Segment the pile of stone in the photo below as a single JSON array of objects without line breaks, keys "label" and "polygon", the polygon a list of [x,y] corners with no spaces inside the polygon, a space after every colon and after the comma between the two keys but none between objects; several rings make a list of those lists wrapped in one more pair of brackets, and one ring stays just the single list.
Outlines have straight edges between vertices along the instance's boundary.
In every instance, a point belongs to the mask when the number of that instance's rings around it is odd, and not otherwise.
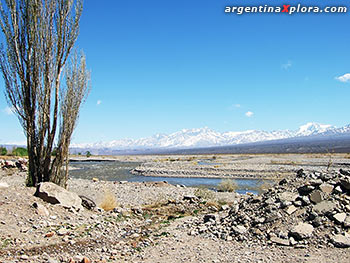
[{"label": "pile of stone", "polygon": [[21,171],[27,171],[28,169],[28,162],[27,160],[23,158],[19,158],[18,160],[0,160],[0,167],[3,169],[11,169],[16,168],[20,170]]},{"label": "pile of stone", "polygon": [[331,246],[342,247],[350,247],[350,173],[343,170],[332,173],[323,173],[317,172],[306,174],[300,169],[293,178],[283,179],[276,186],[259,196],[252,195],[242,199],[239,203],[233,205],[229,211],[216,214],[209,214],[191,223],[190,235],[201,234],[213,238],[251,242],[263,244],[274,244],[286,246],[303,247],[311,245],[319,247]]}]

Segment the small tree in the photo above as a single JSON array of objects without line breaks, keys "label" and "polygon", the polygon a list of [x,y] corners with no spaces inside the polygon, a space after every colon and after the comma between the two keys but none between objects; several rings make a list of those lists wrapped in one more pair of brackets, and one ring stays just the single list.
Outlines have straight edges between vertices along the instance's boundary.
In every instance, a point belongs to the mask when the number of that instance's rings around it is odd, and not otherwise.
[{"label": "small tree", "polygon": [[7,150],[6,147],[2,147],[1,145],[0,150],[0,155],[4,156],[5,155],[7,154]]},{"label": "small tree", "polygon": [[[5,82],[5,92],[8,103],[17,115],[26,135],[29,161],[29,172],[27,182],[27,186],[34,186],[38,183],[45,181],[51,181],[66,188],[68,176],[68,149],[73,131],[77,122],[79,110],[89,91],[88,87],[89,73],[86,68],[85,56],[77,54],[70,56],[79,32],[79,23],[83,7],[83,0],[0,0],[0,25],[5,38],[5,42],[0,51],[0,66]],[[51,161],[51,154],[56,143],[57,149],[55,157]],[[65,171],[61,168],[66,160],[66,167]]]},{"label": "small tree", "polygon": [[28,152],[26,148],[21,147],[17,147],[12,150],[12,155],[15,156],[22,156],[20,157],[28,156]]}]

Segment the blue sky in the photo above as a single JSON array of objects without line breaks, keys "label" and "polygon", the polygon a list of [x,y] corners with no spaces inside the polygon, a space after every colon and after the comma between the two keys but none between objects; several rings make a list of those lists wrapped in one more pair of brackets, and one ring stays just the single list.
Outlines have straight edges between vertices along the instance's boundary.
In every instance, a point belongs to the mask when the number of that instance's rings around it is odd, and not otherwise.
[{"label": "blue sky", "polygon": [[[350,41],[350,11],[346,14],[293,14],[253,14],[237,15],[224,13],[225,6],[264,4],[282,5],[297,3],[293,0],[287,1],[183,0],[171,1],[137,0],[133,1],[105,0],[101,1],[85,0],[85,4],[77,46],[85,52],[92,77],[92,90],[86,103],[82,108],[78,126],[72,142],[92,142],[118,139],[147,137],[157,133],[170,133],[186,128],[208,127],[218,131],[224,131],[294,129],[310,121],[341,126],[349,124],[350,96],[350,82],[342,82],[334,78],[350,73],[349,45]],[[23,132],[16,117],[6,112],[7,105],[4,95],[0,93],[0,143],[25,141]],[[350,1],[318,1],[298,1],[306,5],[347,5],[350,9]],[[4,82],[0,81],[0,89],[4,91]]]}]

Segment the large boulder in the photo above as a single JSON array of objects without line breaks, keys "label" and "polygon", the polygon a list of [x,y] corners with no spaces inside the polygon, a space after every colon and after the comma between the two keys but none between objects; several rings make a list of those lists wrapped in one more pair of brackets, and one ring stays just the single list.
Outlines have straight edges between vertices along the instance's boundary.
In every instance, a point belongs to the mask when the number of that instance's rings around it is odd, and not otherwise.
[{"label": "large boulder", "polygon": [[336,235],[335,235],[331,238],[331,242],[337,247],[342,248],[349,248],[350,246],[350,235],[348,234],[343,235],[339,234]]},{"label": "large boulder", "polygon": [[74,208],[78,210],[83,209],[82,204],[82,200],[76,193],[70,192],[63,188],[53,183],[49,182],[46,182],[38,184],[36,191],[34,195],[49,203],[54,204],[59,204],[66,208]]},{"label": "large boulder", "polygon": [[291,229],[290,234],[290,235],[294,237],[295,239],[300,240],[307,238],[309,238],[312,234],[314,229],[312,225],[305,223],[300,223]]},{"label": "large boulder", "polygon": [[333,211],[336,207],[336,206],[333,202],[329,201],[323,201],[317,204],[313,207],[313,211],[317,213],[318,214],[327,214]]}]

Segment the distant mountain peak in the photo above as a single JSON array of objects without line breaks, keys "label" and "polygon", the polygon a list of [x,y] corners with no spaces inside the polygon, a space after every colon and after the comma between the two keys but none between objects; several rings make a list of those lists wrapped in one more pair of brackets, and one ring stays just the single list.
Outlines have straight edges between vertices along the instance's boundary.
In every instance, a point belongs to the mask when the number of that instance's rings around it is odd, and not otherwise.
[{"label": "distant mountain peak", "polygon": [[323,124],[312,122],[310,122],[306,124],[301,126],[300,127],[297,133],[297,135],[302,136],[309,136],[309,135],[322,133],[328,131],[326,130],[336,129],[336,127],[328,124]]},{"label": "distant mountain peak", "polygon": [[277,130],[269,132],[267,131],[252,130],[242,131],[232,131],[221,133],[213,130],[207,127],[189,129],[185,129],[169,134],[157,134],[150,137],[133,140],[131,139],[113,140],[115,141],[86,144],[76,144],[71,146],[75,148],[86,148],[93,149],[106,148],[115,150],[152,149],[190,148],[236,145],[246,143],[250,143],[299,137],[316,136],[314,135],[327,136],[346,133],[350,133],[350,124],[341,128],[337,128],[334,126],[327,124],[322,124],[313,122],[309,122],[301,126],[296,130]]}]

